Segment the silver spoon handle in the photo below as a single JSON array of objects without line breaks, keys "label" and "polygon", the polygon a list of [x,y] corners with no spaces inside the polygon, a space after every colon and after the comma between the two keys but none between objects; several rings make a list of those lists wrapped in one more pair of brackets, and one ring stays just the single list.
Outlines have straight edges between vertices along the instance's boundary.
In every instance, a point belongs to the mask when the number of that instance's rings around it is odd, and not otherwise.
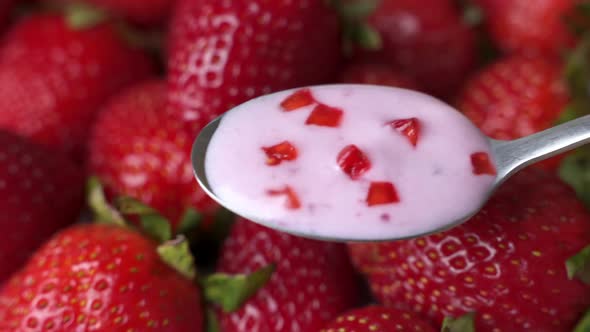
[{"label": "silver spoon handle", "polygon": [[548,158],[583,145],[590,142],[590,114],[568,122],[567,122],[535,134],[511,141],[492,140],[492,147],[498,169],[498,179],[504,179],[522,168],[531,164]]}]

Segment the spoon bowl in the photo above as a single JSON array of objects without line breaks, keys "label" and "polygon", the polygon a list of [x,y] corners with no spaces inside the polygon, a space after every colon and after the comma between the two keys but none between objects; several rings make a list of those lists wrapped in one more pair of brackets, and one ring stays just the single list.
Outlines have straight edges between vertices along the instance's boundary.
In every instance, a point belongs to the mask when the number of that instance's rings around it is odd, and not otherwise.
[{"label": "spoon bowl", "polygon": [[[236,110],[234,109],[215,119],[204,128],[195,140],[192,151],[192,159],[195,176],[199,184],[206,193],[221,205],[239,214],[243,217],[271,228],[298,236],[319,240],[353,242],[361,242],[388,241],[419,237],[441,232],[457,226],[473,217],[485,204],[489,198],[503,182],[519,170],[529,165],[583,145],[590,141],[590,116],[586,116],[559,125],[549,129],[517,140],[505,141],[488,138],[491,152],[497,173],[484,198],[476,207],[465,212],[461,217],[446,221],[442,226],[402,236],[391,237],[385,236],[373,237],[349,237],[338,234],[319,234],[311,230],[299,229],[295,230],[289,227],[284,227],[280,223],[270,222],[260,216],[236,210],[233,204],[217,195],[207,176],[206,167],[206,158],[211,141],[221,124],[224,117]],[[247,103],[255,103],[267,97],[259,97]]]}]

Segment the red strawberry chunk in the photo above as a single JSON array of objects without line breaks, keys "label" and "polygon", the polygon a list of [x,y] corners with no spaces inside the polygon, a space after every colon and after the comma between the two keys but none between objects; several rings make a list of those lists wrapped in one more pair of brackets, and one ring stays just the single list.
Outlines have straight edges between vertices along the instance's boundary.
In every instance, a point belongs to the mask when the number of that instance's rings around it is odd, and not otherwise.
[{"label": "red strawberry chunk", "polygon": [[293,210],[301,208],[301,203],[299,198],[295,191],[289,186],[288,185],[281,189],[273,189],[267,190],[267,194],[271,196],[286,196],[287,200],[286,199],[285,205],[288,209],[292,209]]},{"label": "red strawberry chunk", "polygon": [[293,94],[285,99],[280,105],[283,110],[287,112],[291,111],[311,105],[315,103],[315,99],[309,89],[302,89],[297,91]]},{"label": "red strawberry chunk", "polygon": [[275,166],[281,164],[282,161],[292,161],[296,159],[298,155],[298,152],[295,146],[294,146],[288,141],[284,141],[276,145],[268,147],[262,147],[262,150],[266,153],[267,157],[266,164],[270,166]]},{"label": "red strawberry chunk", "polygon": [[471,155],[471,161],[473,168],[473,173],[476,175],[481,175],[485,174],[492,175],[497,175],[496,169],[489,157],[488,153],[482,152],[476,152]]},{"label": "red strawberry chunk", "polygon": [[368,206],[382,205],[387,204],[391,204],[399,202],[400,200],[393,184],[389,182],[371,182],[368,194],[366,200]]},{"label": "red strawberry chunk", "polygon": [[407,138],[413,146],[416,146],[417,144],[420,132],[420,121],[416,118],[410,118],[408,119],[401,119],[392,121],[387,124],[400,133],[407,137]]},{"label": "red strawberry chunk", "polygon": [[365,173],[371,168],[371,163],[366,155],[355,145],[348,145],[339,152],[337,159],[338,164],[343,172],[347,174],[351,179],[356,180]]},{"label": "red strawberry chunk", "polygon": [[306,121],[306,125],[314,125],[330,127],[339,127],[341,123],[344,112],[340,109],[328,106],[323,104],[319,104],[311,113]]}]

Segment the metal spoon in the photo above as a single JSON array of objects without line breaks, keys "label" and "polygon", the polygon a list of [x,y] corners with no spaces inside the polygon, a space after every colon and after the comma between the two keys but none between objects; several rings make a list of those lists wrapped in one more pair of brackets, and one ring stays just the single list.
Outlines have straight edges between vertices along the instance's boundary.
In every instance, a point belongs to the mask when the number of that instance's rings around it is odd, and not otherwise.
[{"label": "metal spoon", "polygon": [[[466,211],[465,216],[457,220],[452,220],[442,228],[433,229],[429,232],[416,234],[410,237],[418,237],[440,232],[456,226],[464,222],[477,213],[489,198],[504,181],[521,169],[529,165],[583,145],[590,142],[590,114],[583,117],[567,122],[546,130],[520,139],[507,141],[497,140],[489,138],[498,173],[495,182],[491,187],[488,195],[479,208],[474,211]],[[224,201],[216,196],[208,182],[205,170],[205,157],[210,140],[218,127],[223,115],[214,120],[203,129],[195,140],[192,151],[192,162],[195,175],[198,182],[206,193],[223,206],[232,211],[231,202]],[[320,240],[337,241],[370,241],[397,240],[403,238],[387,239],[350,239],[332,236],[317,236],[316,234],[295,232],[281,228],[277,225],[261,224],[299,236]],[[257,221],[256,216],[244,216],[248,219]]]}]

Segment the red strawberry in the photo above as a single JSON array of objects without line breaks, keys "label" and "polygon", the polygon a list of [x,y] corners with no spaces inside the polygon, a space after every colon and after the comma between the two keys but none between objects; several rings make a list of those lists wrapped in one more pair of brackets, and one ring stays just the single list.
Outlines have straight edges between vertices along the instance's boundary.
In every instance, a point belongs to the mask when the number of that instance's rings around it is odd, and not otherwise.
[{"label": "red strawberry", "polygon": [[99,114],[92,131],[89,143],[91,172],[100,177],[109,191],[134,197],[160,211],[176,225],[187,208],[193,207],[200,211],[210,211],[218,206],[200,189],[194,178],[190,154],[191,147],[195,136],[202,127],[203,123],[193,122],[184,122],[166,114],[166,88],[164,82],[156,81],[148,81],[133,87],[112,99]]},{"label": "red strawberry", "polygon": [[[569,100],[569,95],[566,84],[562,79],[562,67],[558,62],[547,59],[516,56],[510,56],[490,65],[474,76],[467,82],[458,100],[458,108],[486,134],[493,138],[506,140],[520,138],[548,128],[557,123]],[[548,163],[543,163],[548,168],[554,168],[560,160],[553,159]]]},{"label": "red strawberry", "polygon": [[472,311],[476,312],[477,332],[506,331],[569,331],[590,304],[590,287],[577,280],[569,280],[564,262],[590,243],[590,217],[571,189],[552,174],[538,169],[527,169],[507,181],[482,211],[466,223],[449,231],[417,239],[379,243],[351,244],[349,248],[356,265],[367,275],[374,295],[386,306],[408,308],[440,323],[445,316],[455,316]]},{"label": "red strawberry", "polygon": [[466,76],[475,67],[476,51],[475,32],[462,22],[460,13],[451,0],[430,0],[426,6],[422,1],[408,0],[383,0],[378,3],[377,9],[368,17],[368,23],[380,34],[382,41],[382,50],[375,56],[382,61],[386,61],[406,74],[414,78],[420,86],[428,92],[441,97],[448,97],[453,95],[460,86]]},{"label": "red strawberry", "polygon": [[284,89],[327,82],[335,77],[341,61],[341,54],[338,15],[322,1],[274,1],[246,0],[224,1],[180,0],[172,19],[168,68],[171,101],[182,112],[184,117],[191,119],[201,117],[208,121],[235,106],[257,96]]},{"label": "red strawberry", "polygon": [[191,280],[166,264],[158,255],[157,244],[129,228],[105,224],[76,225],[56,235],[35,254],[25,268],[11,278],[0,293],[0,331],[142,331],[151,330],[177,332],[184,331],[198,332],[203,331],[203,316],[200,303],[200,291]]},{"label": "red strawberry", "polygon": [[351,268],[345,247],[340,244],[316,241],[297,237],[266,228],[241,218],[234,226],[230,236],[224,245],[218,268],[223,273],[250,273],[271,263],[276,264],[276,270],[269,282],[237,311],[233,313],[220,313],[221,330],[225,332],[278,332],[315,331],[343,311],[357,303],[359,293],[355,274]]},{"label": "red strawberry", "polygon": [[75,221],[81,211],[83,199],[83,178],[81,170],[66,158],[58,155],[11,133],[0,130],[0,226],[4,234],[0,243],[0,283],[23,264],[37,247],[57,230]]},{"label": "red strawberry", "polygon": [[162,23],[167,19],[176,0],[44,0],[46,3],[54,4],[88,3],[104,9],[111,13],[119,15],[136,23],[144,25],[154,25]]},{"label": "red strawberry", "polygon": [[395,331],[406,332],[437,332],[434,328],[411,312],[371,305],[366,307],[351,310],[341,315],[319,331],[322,332],[374,332],[378,331],[385,332],[391,332]]},{"label": "red strawberry", "polygon": [[502,0],[479,0],[486,11],[488,27],[494,40],[505,52],[515,52],[531,54],[544,54],[551,53],[556,55],[565,49],[572,47],[575,43],[575,39],[568,25],[569,17],[575,10],[575,6],[584,2],[580,0],[563,0],[541,1],[517,0],[506,1]]},{"label": "red strawberry", "polygon": [[416,82],[411,78],[397,71],[388,65],[383,64],[361,63],[351,65],[346,68],[341,75],[340,82],[347,83],[368,84],[389,86],[403,88],[414,90],[419,90]]},{"label": "red strawberry", "polygon": [[105,23],[85,28],[72,28],[63,15],[34,15],[20,22],[10,30],[0,51],[0,128],[5,128],[33,139],[38,142],[63,151],[72,152],[79,158],[84,147],[89,126],[98,107],[109,96],[131,82],[145,77],[151,73],[152,67],[149,58],[138,49],[128,46],[113,26]]}]

